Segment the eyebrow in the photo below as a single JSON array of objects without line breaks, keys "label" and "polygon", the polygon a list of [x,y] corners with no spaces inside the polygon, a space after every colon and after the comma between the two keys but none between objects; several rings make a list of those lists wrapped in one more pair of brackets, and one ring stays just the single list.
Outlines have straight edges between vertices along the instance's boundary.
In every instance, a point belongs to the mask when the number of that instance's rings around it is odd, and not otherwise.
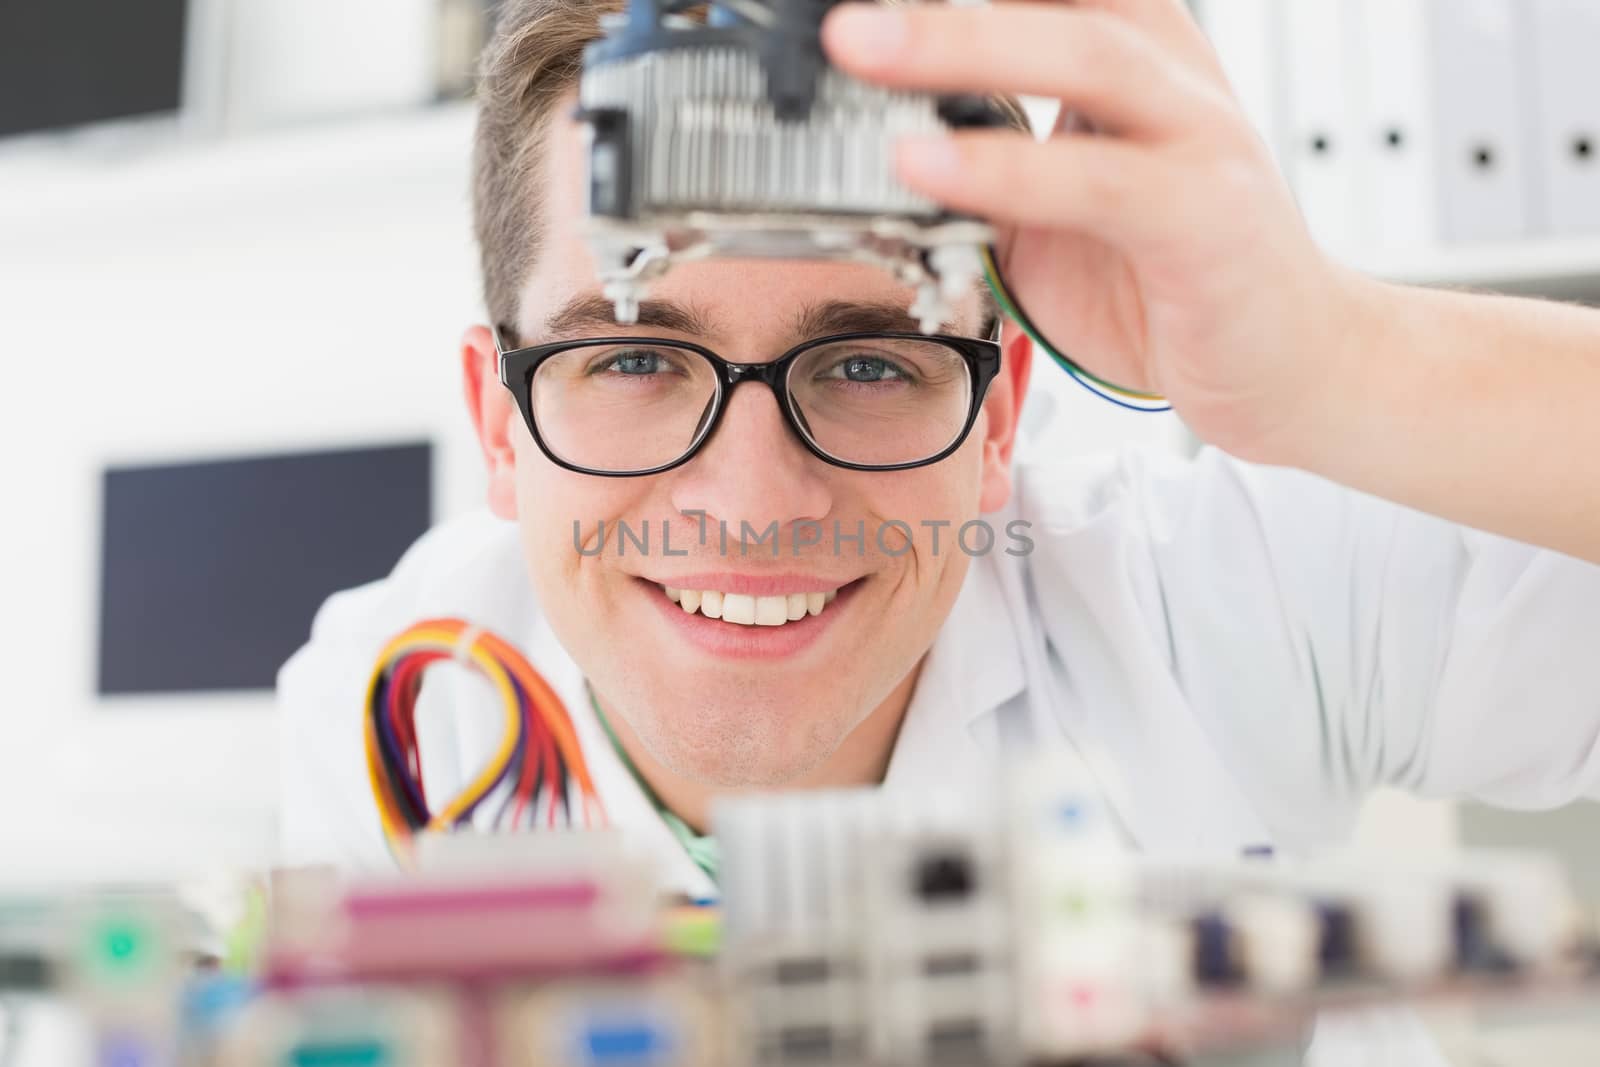
[{"label": "eyebrow", "polygon": [[[877,332],[898,333],[922,333],[920,324],[903,305],[877,302],[828,301],[811,306],[800,313],[795,319],[794,332],[800,338],[821,337],[836,334]],[[953,332],[947,323],[940,328],[944,332]]]},{"label": "eyebrow", "polygon": [[[848,333],[922,333],[920,324],[903,305],[885,302],[857,302],[836,300],[817,303],[805,308],[794,317],[791,334],[802,340]],[[594,331],[619,329],[612,302],[603,296],[591,294],[572,298],[545,321],[543,333],[550,339],[559,340],[580,336]],[[717,333],[711,316],[694,305],[668,300],[652,299],[641,302],[637,321],[634,326],[678,333],[700,338],[710,338]],[[955,332],[951,323],[940,328],[945,332]]]},{"label": "eyebrow", "polygon": [[[545,335],[558,340],[599,329],[619,330],[612,301],[598,294],[572,298],[547,319],[544,328]],[[666,300],[645,300],[640,303],[636,326],[705,337],[713,333],[709,317],[702,310],[691,305]]]}]

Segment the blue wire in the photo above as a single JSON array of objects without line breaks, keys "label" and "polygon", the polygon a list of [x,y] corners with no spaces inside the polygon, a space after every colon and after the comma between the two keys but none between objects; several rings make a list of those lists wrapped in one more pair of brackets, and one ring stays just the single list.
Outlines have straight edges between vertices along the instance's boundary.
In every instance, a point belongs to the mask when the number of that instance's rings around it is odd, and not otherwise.
[{"label": "blue wire", "polygon": [[1058,361],[1057,365],[1068,374],[1070,378],[1092,394],[1100,399],[1131,411],[1148,414],[1169,413],[1174,409],[1171,404],[1161,407],[1143,407],[1108,394],[1101,391],[1066,365]]}]

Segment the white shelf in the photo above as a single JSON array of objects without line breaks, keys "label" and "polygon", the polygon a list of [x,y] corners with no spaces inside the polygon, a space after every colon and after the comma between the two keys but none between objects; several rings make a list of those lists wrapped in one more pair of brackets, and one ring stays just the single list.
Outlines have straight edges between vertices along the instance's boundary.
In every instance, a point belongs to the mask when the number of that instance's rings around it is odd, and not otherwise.
[{"label": "white shelf", "polygon": [[[449,184],[464,200],[475,114],[471,103],[457,103],[353,119],[320,122],[230,137],[177,138],[135,131],[106,143],[63,138],[36,142],[22,150],[0,151],[0,226],[51,225],[92,211],[137,213],[145,203],[220,189],[273,188],[286,195],[301,186],[359,185],[378,193],[388,185],[430,180]],[[1501,244],[1360,253],[1344,250],[1342,258],[1370,274],[1402,283],[1475,288],[1600,302],[1600,235],[1560,239],[1548,238]]]},{"label": "white shelf", "polygon": [[117,136],[37,138],[25,144],[0,146],[0,226],[52,226],[89,212],[138,214],[148,203],[235,189],[313,190],[365,186],[378,195],[391,186],[434,180],[449,181],[465,200],[476,111],[471,104],[457,102],[420,109],[303,124],[228,136],[180,135],[160,126],[111,131]]},{"label": "white shelf", "polygon": [[1463,287],[1600,302],[1600,236],[1579,238],[1547,239],[1493,245],[1449,247],[1364,257],[1347,257],[1353,265],[1374,275],[1398,282],[1436,286]]}]

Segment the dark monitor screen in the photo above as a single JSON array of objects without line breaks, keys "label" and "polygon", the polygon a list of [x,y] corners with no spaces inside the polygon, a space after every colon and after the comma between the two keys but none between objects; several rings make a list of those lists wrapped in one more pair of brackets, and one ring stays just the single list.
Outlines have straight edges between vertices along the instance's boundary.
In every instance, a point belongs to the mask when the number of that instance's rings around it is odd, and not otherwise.
[{"label": "dark monitor screen", "polygon": [[316,608],[333,592],[383,577],[430,524],[432,508],[432,446],[422,443],[365,449],[114,469],[105,472],[98,691],[105,695],[268,689],[283,661],[306,640]]},{"label": "dark monitor screen", "polygon": [[181,104],[189,0],[0,0],[0,136],[178,110]]}]

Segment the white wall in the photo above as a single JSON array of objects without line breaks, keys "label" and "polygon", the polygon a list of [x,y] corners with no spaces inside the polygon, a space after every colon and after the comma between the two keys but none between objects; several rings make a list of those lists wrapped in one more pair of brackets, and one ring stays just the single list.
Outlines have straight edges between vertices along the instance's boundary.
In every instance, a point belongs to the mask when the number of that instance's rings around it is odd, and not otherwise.
[{"label": "white wall", "polygon": [[[456,107],[417,115],[174,147],[170,141],[130,158],[127,142],[0,157],[0,472],[8,491],[0,577],[8,666],[0,697],[0,877],[58,872],[130,873],[196,865],[260,863],[270,853],[275,772],[270,696],[102,700],[94,695],[100,472],[109,463],[279,450],[429,435],[441,442],[440,514],[475,506],[482,486],[459,395],[455,346],[463,326],[478,320],[479,302],[467,198],[471,113]],[[1041,364],[1034,380],[1062,397],[1054,438],[1065,451],[1097,447],[1119,440],[1176,441],[1176,421],[1119,413]]]}]

